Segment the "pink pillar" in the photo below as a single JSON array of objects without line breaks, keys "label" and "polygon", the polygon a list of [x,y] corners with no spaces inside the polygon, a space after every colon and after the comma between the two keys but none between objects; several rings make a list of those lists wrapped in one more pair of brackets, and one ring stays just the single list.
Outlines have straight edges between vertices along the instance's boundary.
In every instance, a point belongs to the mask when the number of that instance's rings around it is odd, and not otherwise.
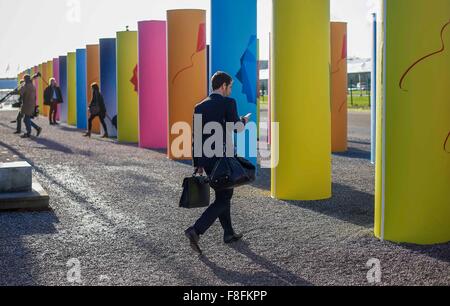
[{"label": "pink pillar", "polygon": [[142,148],[157,149],[166,149],[168,141],[168,100],[166,48],[166,21],[143,21],[138,23],[138,35],[139,57],[138,61],[139,99],[139,146]]},{"label": "pink pillar", "polygon": [[[55,79],[58,85],[59,86],[60,86],[60,82],[59,65],[59,58],[54,58],[53,61],[53,76]],[[58,122],[60,119],[60,113],[61,105],[58,106],[57,117]],[[66,100],[65,102],[67,102]]]}]

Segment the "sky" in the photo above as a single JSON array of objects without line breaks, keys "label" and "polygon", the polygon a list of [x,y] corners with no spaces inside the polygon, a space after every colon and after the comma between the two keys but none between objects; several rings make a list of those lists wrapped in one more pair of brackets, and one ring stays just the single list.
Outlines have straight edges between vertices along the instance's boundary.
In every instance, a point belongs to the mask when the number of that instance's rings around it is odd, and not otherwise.
[{"label": "sky", "polygon": [[[204,9],[208,11],[207,23],[208,29],[210,22],[209,14],[210,6],[210,0],[0,0],[0,68],[0,78],[9,77],[16,77],[17,73],[30,67],[79,48],[83,48],[88,44],[97,44],[99,38],[115,37],[115,32],[125,30],[126,25],[131,30],[137,30],[137,21],[146,20],[166,20],[166,10],[172,9],[191,8]],[[371,13],[378,11],[379,5],[377,0],[331,0],[331,21],[348,21],[348,52],[350,57],[370,58],[371,54]],[[272,0],[258,0],[258,36],[260,40],[261,54],[261,59],[268,59],[269,53],[269,33],[271,29],[271,10]],[[208,31],[208,43],[211,37]],[[227,1],[241,1],[239,0],[223,0]]]}]

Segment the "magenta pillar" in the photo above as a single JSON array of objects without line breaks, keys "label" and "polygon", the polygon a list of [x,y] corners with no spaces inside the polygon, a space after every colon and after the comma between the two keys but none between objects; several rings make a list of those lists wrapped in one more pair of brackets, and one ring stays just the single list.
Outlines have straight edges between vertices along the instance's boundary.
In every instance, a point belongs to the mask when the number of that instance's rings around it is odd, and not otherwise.
[{"label": "magenta pillar", "polygon": [[157,149],[166,149],[168,142],[168,107],[167,76],[166,43],[166,21],[143,21],[138,23],[138,51],[139,55],[138,59],[139,101],[139,145],[142,148]]}]

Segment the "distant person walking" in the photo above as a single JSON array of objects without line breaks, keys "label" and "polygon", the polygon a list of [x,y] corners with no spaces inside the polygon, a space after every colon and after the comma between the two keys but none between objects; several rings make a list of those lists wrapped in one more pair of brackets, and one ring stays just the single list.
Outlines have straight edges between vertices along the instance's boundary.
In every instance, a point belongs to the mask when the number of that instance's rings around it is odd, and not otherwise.
[{"label": "distant person walking", "polygon": [[30,138],[31,136],[32,126],[37,132],[37,137],[42,133],[42,128],[36,125],[32,120],[35,114],[36,106],[36,90],[29,75],[25,75],[24,78],[25,84],[20,90],[20,95],[22,99],[22,103],[21,112],[24,117],[24,122],[26,127],[27,133],[22,136],[22,138]]},{"label": "distant person walking", "polygon": [[[21,110],[19,110],[16,120],[11,122],[12,123],[16,123],[16,131],[13,133],[16,134],[21,134],[22,132],[22,121],[24,117]],[[19,96],[19,107],[21,108],[23,104],[23,100],[21,95],[20,95],[18,91],[14,92],[17,93]],[[19,88],[23,87],[25,85],[25,81],[22,79],[20,82],[20,86]]]},{"label": "distant person walking", "polygon": [[[195,107],[195,117],[194,122],[201,114],[202,122],[197,123],[202,127],[201,131],[204,131],[205,126],[211,123],[219,123],[222,127],[224,138],[224,147],[233,146],[233,133],[226,133],[226,123],[236,124],[242,122],[242,130],[236,130],[233,132],[244,132],[244,127],[249,121],[250,114],[244,117],[238,117],[236,100],[229,98],[232,92],[233,80],[231,76],[223,72],[217,72],[212,78],[212,87],[213,91],[209,97]],[[236,234],[233,229],[231,217],[231,201],[234,191],[232,188],[225,190],[215,190],[215,200],[193,226],[187,229],[185,233],[190,242],[191,247],[198,253],[202,253],[199,244],[200,236],[205,234],[208,229],[219,219],[224,231],[224,243],[229,244],[240,240],[244,236],[241,234]],[[216,163],[222,156],[207,157],[202,149],[202,156],[194,156],[194,164],[195,172],[201,174],[205,173],[210,176]],[[208,135],[198,134],[194,132],[194,144],[197,142],[201,143],[203,148],[208,138],[214,136]],[[234,157],[234,151],[233,155],[228,157]],[[193,125],[196,126],[196,121]],[[219,151],[224,152],[224,150]]]},{"label": "distant person walking", "polygon": [[106,113],[106,108],[103,97],[100,91],[99,87],[97,83],[94,83],[90,86],[93,92],[92,99],[89,106],[89,114],[90,114],[88,122],[88,132],[83,136],[87,137],[91,137],[92,125],[93,120],[98,116],[104,129],[104,134],[101,138],[109,138],[107,128],[105,121]]},{"label": "distant person walking", "polygon": [[64,102],[61,89],[58,86],[55,79],[51,78],[49,81],[49,86],[45,89],[44,94],[44,104],[50,106],[49,119],[49,124],[52,125],[56,125],[58,124],[56,120],[58,108],[58,104],[62,104]]}]

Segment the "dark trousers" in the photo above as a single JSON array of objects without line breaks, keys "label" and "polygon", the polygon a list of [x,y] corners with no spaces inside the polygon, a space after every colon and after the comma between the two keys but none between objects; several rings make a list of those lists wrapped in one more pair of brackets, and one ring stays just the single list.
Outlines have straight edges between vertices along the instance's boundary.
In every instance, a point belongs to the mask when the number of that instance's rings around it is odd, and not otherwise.
[{"label": "dark trousers", "polygon": [[17,116],[16,122],[17,126],[17,129],[16,129],[18,133],[21,133],[22,127],[22,121],[24,116],[23,115],[20,111]]},{"label": "dark trousers", "polygon": [[30,116],[26,115],[24,117],[24,121],[26,128],[28,136],[29,135],[31,135],[32,127],[37,130],[40,128],[32,121]]},{"label": "dark trousers", "polygon": [[108,134],[107,129],[107,128],[104,118],[105,120],[105,117],[98,114],[94,115],[91,114],[91,115],[88,121],[88,131],[91,132],[92,128],[92,124],[93,120],[97,117],[99,117],[100,120],[105,133],[106,134]]},{"label": "dark trousers", "polygon": [[50,105],[49,119],[50,123],[56,123],[56,119],[58,107],[58,104],[55,102],[51,102]]},{"label": "dark trousers", "polygon": [[231,201],[234,191],[233,189],[229,190],[215,191],[216,198],[214,203],[209,206],[209,207],[203,214],[194,226],[194,228],[198,235],[204,235],[208,229],[212,226],[217,219],[219,219],[223,229],[224,229],[224,236],[230,236],[234,234],[231,218]]}]

